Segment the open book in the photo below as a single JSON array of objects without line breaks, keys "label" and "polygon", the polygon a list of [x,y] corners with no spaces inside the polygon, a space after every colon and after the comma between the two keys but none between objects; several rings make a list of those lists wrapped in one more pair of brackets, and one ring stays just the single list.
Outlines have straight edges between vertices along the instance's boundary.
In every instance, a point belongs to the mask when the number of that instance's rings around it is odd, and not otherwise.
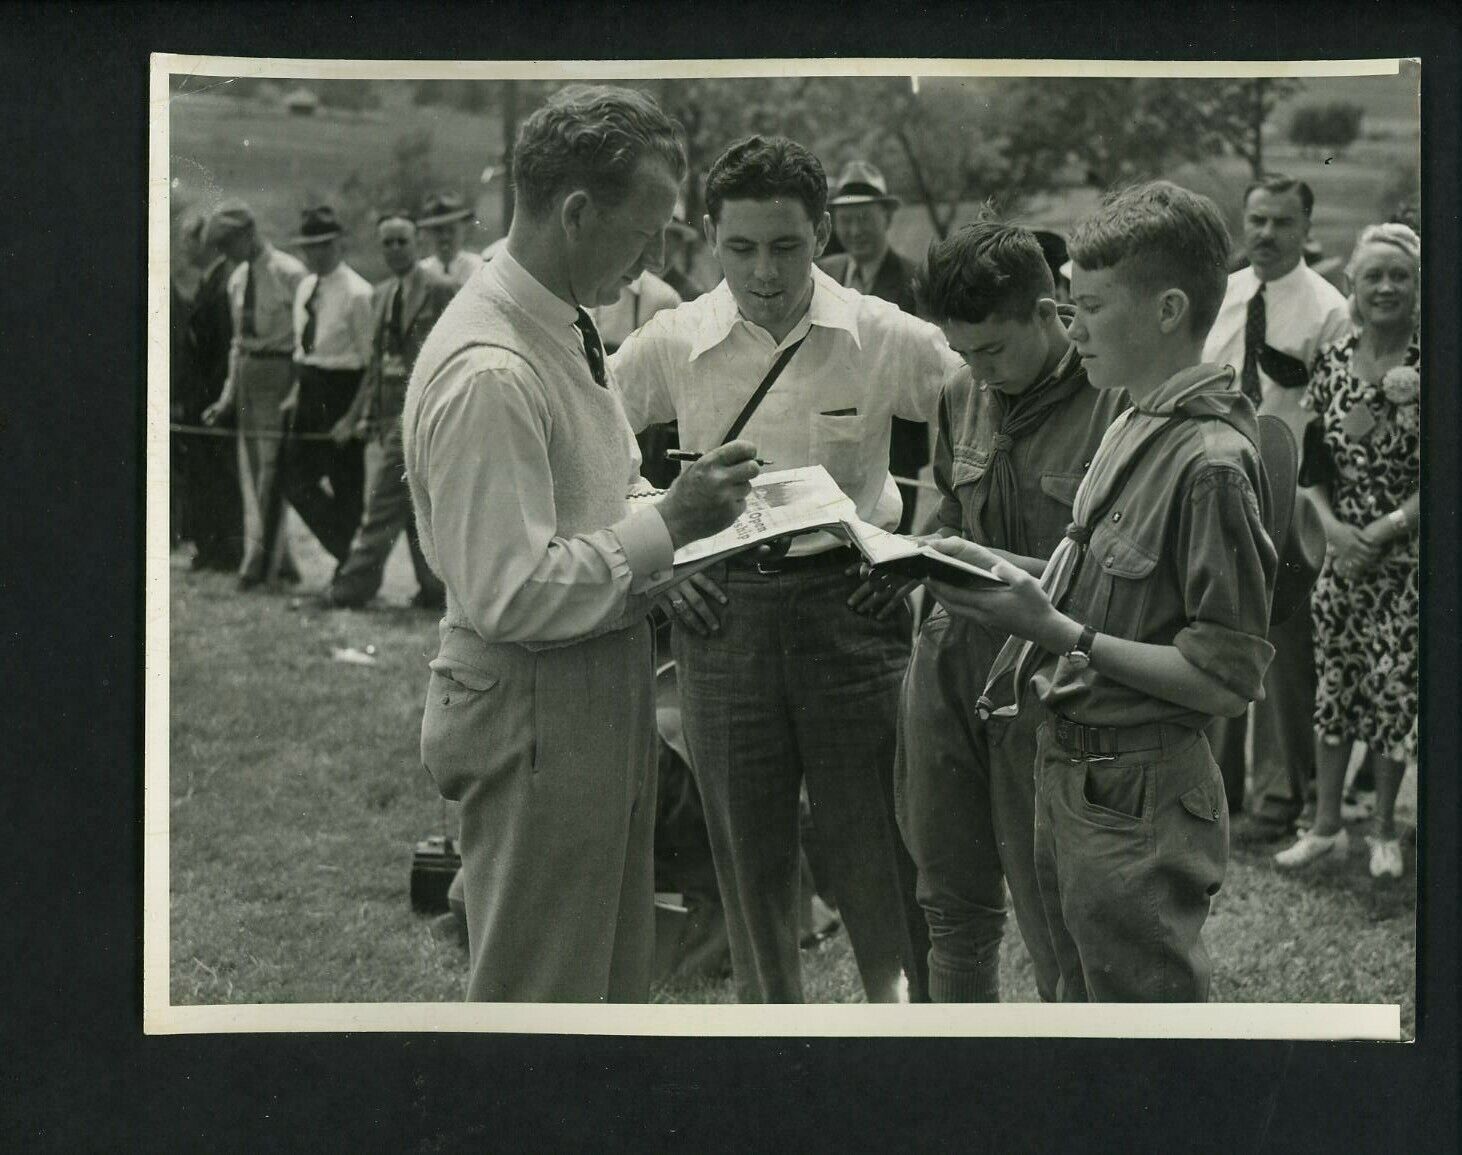
[{"label": "open book", "polygon": [[761,474],[752,481],[745,511],[730,527],[712,536],[690,543],[675,552],[673,577],[644,591],[651,595],[715,563],[777,539],[822,531],[849,541],[876,571],[885,570],[916,581],[932,576],[958,584],[1001,583],[994,574],[862,521],[852,500],[844,494],[821,464]]}]

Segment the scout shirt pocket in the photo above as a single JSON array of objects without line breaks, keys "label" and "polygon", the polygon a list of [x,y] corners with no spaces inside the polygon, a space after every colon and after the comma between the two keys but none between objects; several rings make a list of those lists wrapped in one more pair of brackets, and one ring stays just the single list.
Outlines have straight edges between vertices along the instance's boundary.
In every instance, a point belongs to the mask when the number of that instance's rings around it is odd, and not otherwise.
[{"label": "scout shirt pocket", "polygon": [[1121,513],[1109,513],[1090,543],[1086,565],[1094,568],[1094,595],[1088,607],[1086,624],[1099,632],[1134,640],[1140,640],[1151,587],[1151,578],[1158,559],[1156,550],[1149,548],[1135,537],[1117,529],[1113,519]]},{"label": "scout shirt pocket", "polygon": [[845,493],[855,494],[868,466],[868,452],[865,444],[866,416],[860,409],[849,412],[839,411],[836,415],[827,412],[811,414],[809,420],[809,441],[812,461],[822,464]]},{"label": "scout shirt pocket", "polygon": [[1072,512],[1076,493],[1084,477],[1084,472],[1071,473],[1045,470],[1040,476],[1040,493],[1029,505],[1028,539],[1031,547],[1039,557],[1048,557],[1063,537],[1072,519]]},{"label": "scout shirt pocket", "polygon": [[[452,636],[465,631],[450,630],[437,657],[432,660],[421,734],[421,761],[444,798],[459,802],[471,786],[521,764],[532,765],[535,755],[532,656],[525,651],[518,658],[497,662],[506,647],[487,648],[476,638],[473,654]],[[522,672],[514,668],[522,662],[529,667]]]}]

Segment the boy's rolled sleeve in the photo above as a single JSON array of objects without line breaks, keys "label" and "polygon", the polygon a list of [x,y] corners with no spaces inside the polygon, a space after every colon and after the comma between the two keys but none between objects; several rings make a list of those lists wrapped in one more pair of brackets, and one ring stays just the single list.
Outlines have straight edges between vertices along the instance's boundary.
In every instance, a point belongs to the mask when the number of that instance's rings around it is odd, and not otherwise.
[{"label": "boy's rolled sleeve", "polygon": [[1173,643],[1186,659],[1248,702],[1261,699],[1263,678],[1275,651],[1267,638],[1270,604],[1277,567],[1277,552],[1263,524],[1254,490],[1241,470],[1227,465],[1204,468],[1194,479],[1181,509],[1178,536],[1179,556],[1186,559],[1185,606],[1188,624],[1178,632]]}]

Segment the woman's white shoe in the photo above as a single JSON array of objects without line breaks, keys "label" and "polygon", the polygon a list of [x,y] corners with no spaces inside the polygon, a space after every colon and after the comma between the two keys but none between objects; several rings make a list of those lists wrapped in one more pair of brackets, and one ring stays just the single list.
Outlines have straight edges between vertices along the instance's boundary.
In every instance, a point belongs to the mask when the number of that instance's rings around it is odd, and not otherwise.
[{"label": "woman's white shoe", "polygon": [[1370,836],[1367,840],[1371,848],[1369,870],[1372,877],[1377,878],[1389,877],[1400,879],[1404,873],[1404,863],[1399,838],[1385,839]]},{"label": "woman's white shoe", "polygon": [[1326,836],[1307,831],[1290,847],[1276,854],[1274,858],[1277,865],[1283,868],[1295,868],[1307,866],[1321,858],[1332,857],[1344,858],[1349,853],[1349,839],[1347,831],[1343,828],[1334,834]]}]

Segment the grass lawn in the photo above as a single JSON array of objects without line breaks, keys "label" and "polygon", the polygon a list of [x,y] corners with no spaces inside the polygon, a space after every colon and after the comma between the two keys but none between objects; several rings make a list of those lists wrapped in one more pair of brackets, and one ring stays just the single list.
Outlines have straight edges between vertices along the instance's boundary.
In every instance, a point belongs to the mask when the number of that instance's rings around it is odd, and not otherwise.
[{"label": "grass lawn", "polygon": [[[240,595],[229,576],[188,572],[186,555],[174,553],[171,575],[171,994],[174,1004],[342,1001],[456,1001],[463,996],[466,954],[456,943],[439,941],[408,905],[410,848],[422,835],[456,826],[418,762],[418,728],[428,660],[436,650],[435,619],[405,606],[413,590],[403,542],[392,559],[382,597],[370,611],[323,613],[285,593]],[[1401,883],[1372,883],[1360,844],[1344,867],[1303,879],[1278,873],[1261,853],[1237,849],[1205,934],[1215,962],[1213,998],[1225,1001],[1399,1002],[1405,1032],[1414,1033],[1415,892],[1413,859]],[[862,997],[845,934],[803,955],[809,999],[827,1002],[857,1002]],[[1028,958],[1013,928],[1003,950],[1006,999],[1036,999]],[[323,585],[329,567],[311,538],[291,526],[305,592]],[[657,1002],[730,1002],[729,982],[657,988]],[[358,666],[332,661],[332,648],[376,646],[377,665]],[[1414,822],[1414,776],[1404,794],[1404,817]]]}]

